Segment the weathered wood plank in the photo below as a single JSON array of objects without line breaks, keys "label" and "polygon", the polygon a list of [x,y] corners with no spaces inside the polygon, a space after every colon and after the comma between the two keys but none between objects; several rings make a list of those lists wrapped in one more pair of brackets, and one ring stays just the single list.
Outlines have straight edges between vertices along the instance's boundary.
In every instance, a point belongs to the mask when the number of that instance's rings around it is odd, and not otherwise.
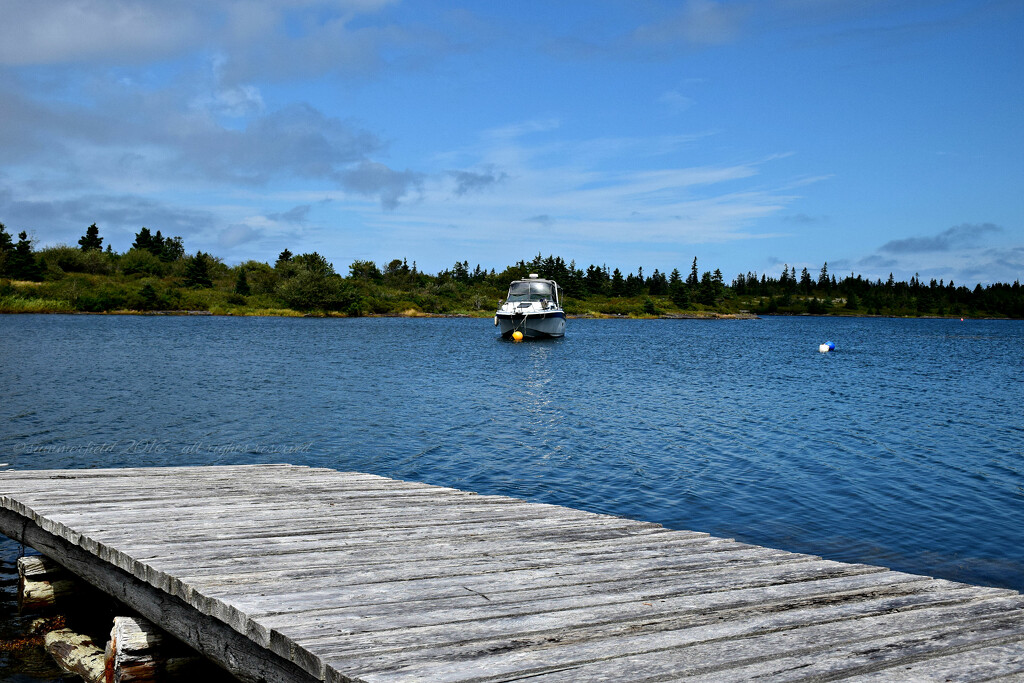
[{"label": "weathered wood plank", "polygon": [[791,670],[801,678],[817,673],[828,673],[873,655],[885,657],[889,644],[897,657],[899,651],[938,653],[951,646],[1002,644],[1005,638],[1019,637],[1021,611],[1006,611],[1012,604],[989,602],[908,611],[823,624],[814,619],[809,626],[800,622],[809,618],[808,610],[796,610],[782,617],[764,616],[722,623],[708,623],[681,629],[604,638],[599,637],[562,644],[558,634],[542,639],[510,639],[401,652],[401,656],[329,657],[330,664],[342,675],[353,675],[368,681],[399,681],[414,676],[435,681],[458,681],[543,675],[546,681],[570,681],[637,680],[710,674],[706,680],[740,680],[769,675],[776,678]]},{"label": "weathered wood plank", "polygon": [[453,611],[442,606],[402,613],[400,605],[388,612],[370,615],[363,608],[318,615],[314,621],[305,613],[285,617],[261,617],[259,622],[288,637],[301,639],[305,643],[344,634],[347,646],[358,642],[358,633],[395,643],[414,635],[414,645],[427,645],[432,634],[438,634],[458,623],[461,638],[480,638],[473,634],[474,622],[486,622],[486,628],[500,633],[505,620],[514,620],[512,634],[523,634],[563,628],[566,623],[578,628],[590,623],[621,623],[632,629],[639,620],[648,626],[658,620],[678,620],[684,615],[703,615],[714,608],[717,619],[738,615],[747,616],[759,611],[775,612],[811,605],[821,606],[833,601],[852,605],[859,602],[904,596],[909,602],[965,602],[980,595],[971,589],[951,590],[947,582],[886,572],[849,577],[824,583],[808,582],[782,584],[769,591],[747,588],[716,592],[693,592],[655,597],[647,593],[625,594],[599,593],[587,596],[570,595],[560,598],[497,603],[493,601]]},{"label": "weathered wood plank", "polygon": [[903,657],[902,661],[886,662],[885,668],[843,678],[849,683],[872,683],[880,681],[892,681],[897,679],[905,681],[979,681],[1008,680],[1012,677],[1019,681],[1024,674],[1024,645],[1018,642],[953,652],[912,662],[910,657]]},{"label": "weathered wood plank", "polygon": [[132,595],[141,613],[203,652],[219,653],[219,663],[247,680],[509,680],[535,676],[551,680],[733,679],[754,677],[883,678],[907,671],[920,676],[1014,676],[1024,640],[1024,598],[1017,593],[971,586],[753,546],[700,533],[671,531],[648,523],[368,475],[314,468],[261,466],[0,473],[0,528],[16,538],[28,537],[119,599]]}]

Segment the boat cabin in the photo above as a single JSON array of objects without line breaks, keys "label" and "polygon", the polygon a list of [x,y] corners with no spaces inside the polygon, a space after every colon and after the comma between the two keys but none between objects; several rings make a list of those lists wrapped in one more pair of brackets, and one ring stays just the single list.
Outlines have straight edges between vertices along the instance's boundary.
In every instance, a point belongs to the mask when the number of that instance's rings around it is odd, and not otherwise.
[{"label": "boat cabin", "polygon": [[538,279],[535,274],[528,280],[518,280],[511,283],[508,295],[507,302],[511,303],[524,302],[550,302],[555,306],[559,306],[558,297],[558,288],[556,282],[549,280]]}]

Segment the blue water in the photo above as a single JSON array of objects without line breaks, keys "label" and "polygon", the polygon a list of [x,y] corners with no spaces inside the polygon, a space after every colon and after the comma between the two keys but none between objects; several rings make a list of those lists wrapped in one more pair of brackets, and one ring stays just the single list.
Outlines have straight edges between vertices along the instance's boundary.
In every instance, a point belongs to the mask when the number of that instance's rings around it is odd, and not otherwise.
[{"label": "blue water", "polygon": [[[796,551],[1024,591],[1024,322],[780,317],[749,321],[649,320],[570,320],[565,339],[517,344],[499,340],[489,319],[322,319],[71,316],[0,316],[0,461],[18,469],[266,462],[289,462],[368,472],[622,515]],[[835,353],[819,354],[818,344],[835,341]]]}]

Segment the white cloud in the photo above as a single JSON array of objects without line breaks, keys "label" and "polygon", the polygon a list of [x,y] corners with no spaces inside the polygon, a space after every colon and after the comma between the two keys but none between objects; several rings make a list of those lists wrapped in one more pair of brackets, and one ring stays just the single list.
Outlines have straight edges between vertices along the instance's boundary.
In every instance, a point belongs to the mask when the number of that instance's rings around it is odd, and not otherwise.
[{"label": "white cloud", "polygon": [[19,0],[0,0],[0,64],[16,65],[35,64],[54,64],[87,60],[108,60],[118,58],[158,58],[188,46],[195,45],[207,33],[201,16],[191,6],[174,3],[144,3],[125,0],[48,0],[44,2],[23,2]]},{"label": "white cloud", "polygon": [[657,102],[662,105],[672,114],[679,114],[689,109],[695,102],[691,99],[674,90],[664,92],[658,99]]},{"label": "white cloud", "polygon": [[[725,242],[765,237],[750,230],[758,219],[781,212],[796,198],[784,191],[751,187],[763,161],[729,165],[659,168],[653,163],[658,156],[650,140],[634,139],[631,149],[623,139],[608,147],[599,139],[556,144],[557,152],[545,147],[526,146],[510,136],[499,139],[487,136],[478,161],[504,174],[504,180],[489,187],[487,193],[467,193],[451,203],[450,183],[434,177],[424,181],[422,201],[385,216],[368,216],[364,219],[378,230],[393,234],[442,233],[459,240],[498,245],[515,236],[528,245],[532,241],[578,243],[590,241],[634,246],[659,243],[686,244]],[[636,171],[607,170],[621,167],[622,154],[629,158]],[[593,147],[617,151],[614,157],[593,153]]]},{"label": "white cloud", "polygon": [[641,45],[669,45],[675,43],[682,43],[695,46],[717,45],[730,42],[736,39],[740,31],[745,12],[736,5],[708,0],[688,0],[673,14],[663,18],[658,22],[640,26],[632,33],[634,42]]},{"label": "white cloud", "polygon": [[229,249],[251,242],[258,240],[263,236],[261,231],[255,229],[247,225],[233,225],[220,232],[218,239],[218,244],[222,247]]},{"label": "white cloud", "polygon": [[413,54],[419,62],[447,50],[448,40],[437,32],[414,26],[405,27],[390,23],[354,26],[354,19],[376,13],[392,2],[386,0],[187,0],[163,3],[132,0],[47,0],[43,2],[0,0],[0,65],[22,66],[26,65],[95,64],[137,66],[199,50],[214,50],[224,56],[223,74],[230,82],[246,82],[258,77],[271,80],[336,73],[360,74],[378,71],[387,63],[384,54]]}]

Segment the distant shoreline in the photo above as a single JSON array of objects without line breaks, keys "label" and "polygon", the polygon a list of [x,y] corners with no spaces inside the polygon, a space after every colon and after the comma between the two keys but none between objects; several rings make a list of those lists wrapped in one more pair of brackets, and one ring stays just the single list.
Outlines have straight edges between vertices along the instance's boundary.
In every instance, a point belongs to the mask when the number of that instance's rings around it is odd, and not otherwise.
[{"label": "distant shoreline", "polygon": [[[349,316],[334,312],[309,313],[284,308],[273,311],[256,311],[243,313],[217,312],[198,310],[177,310],[155,311],[123,310],[94,312],[86,311],[0,311],[0,315],[65,315],[90,316],[186,317],[233,317],[238,318],[253,317],[288,318],[418,318],[455,319],[460,318],[485,320],[493,317],[492,313],[467,314],[463,313],[443,314],[437,313],[411,312]],[[669,314],[634,316],[622,314],[566,314],[567,319],[592,320],[754,320],[776,317],[856,318],[963,320],[1019,320],[1023,318],[986,316],[930,315],[908,316],[864,314],[821,314],[801,313],[755,314],[747,312],[739,313],[696,312],[685,314]]]}]

